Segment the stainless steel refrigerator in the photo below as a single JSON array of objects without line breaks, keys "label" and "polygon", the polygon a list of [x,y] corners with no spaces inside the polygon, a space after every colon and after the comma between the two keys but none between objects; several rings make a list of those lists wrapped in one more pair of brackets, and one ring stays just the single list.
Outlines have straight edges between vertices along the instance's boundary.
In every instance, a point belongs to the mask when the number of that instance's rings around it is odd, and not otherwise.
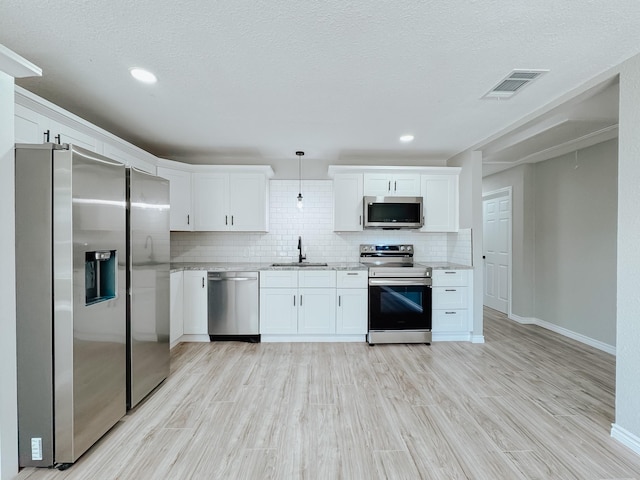
[{"label": "stainless steel refrigerator", "polygon": [[127,283],[128,287],[127,306],[127,407],[134,407],[168,376],[169,372],[170,259],[169,208],[169,181],[132,168],[127,168]]},{"label": "stainless steel refrigerator", "polygon": [[21,466],[58,466],[73,463],[126,413],[126,172],[123,164],[75,146],[45,145],[16,145],[15,167],[17,335],[19,462]]}]

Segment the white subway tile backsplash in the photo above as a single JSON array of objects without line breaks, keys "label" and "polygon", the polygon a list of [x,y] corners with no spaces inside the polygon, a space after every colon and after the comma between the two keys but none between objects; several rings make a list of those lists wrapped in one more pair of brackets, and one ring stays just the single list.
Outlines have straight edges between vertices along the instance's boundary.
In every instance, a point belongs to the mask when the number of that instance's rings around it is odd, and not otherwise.
[{"label": "white subway tile backsplash", "polygon": [[176,262],[256,262],[293,261],[297,259],[297,238],[301,236],[308,261],[341,262],[358,262],[360,243],[413,243],[415,248],[415,261],[442,262],[449,261],[471,266],[471,229],[462,230],[458,233],[420,233],[408,231],[389,231],[333,232],[333,188],[331,180],[303,180],[301,188],[304,199],[304,209],[298,210],[295,200],[300,189],[298,180],[271,180],[270,187],[269,233],[203,232],[171,232],[171,261]]}]

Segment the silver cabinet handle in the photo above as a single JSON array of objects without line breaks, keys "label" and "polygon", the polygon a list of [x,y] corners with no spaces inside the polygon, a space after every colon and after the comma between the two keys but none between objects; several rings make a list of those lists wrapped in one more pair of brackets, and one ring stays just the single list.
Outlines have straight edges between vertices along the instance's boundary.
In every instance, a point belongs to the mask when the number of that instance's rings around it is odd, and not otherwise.
[{"label": "silver cabinet handle", "polygon": [[341,296],[338,296],[338,306],[341,307]]},{"label": "silver cabinet handle", "polygon": [[232,214],[231,219],[231,224],[233,227],[234,223],[234,217]]},{"label": "silver cabinet handle", "polygon": [[448,274],[457,274],[457,272],[455,271],[446,271],[443,273]]},{"label": "silver cabinet handle", "polygon": [[303,297],[304,296],[300,295],[300,306],[304,305],[303,304],[303,300],[302,302]]},{"label": "silver cabinet handle", "polygon": [[446,292],[454,292],[458,290],[455,289],[445,289]]},{"label": "silver cabinet handle", "polygon": [[360,215],[359,218],[359,225],[362,225],[362,215]]},{"label": "silver cabinet handle", "polygon": [[190,216],[188,213],[187,218],[187,225],[190,225]]},{"label": "silver cabinet handle", "polygon": [[228,225],[228,217],[229,216],[225,215],[225,225]]},{"label": "silver cabinet handle", "polygon": [[293,305],[295,308],[296,304],[296,295],[293,295]]},{"label": "silver cabinet handle", "polygon": [[390,185],[391,183],[389,180],[388,185],[388,191],[391,191]]},{"label": "silver cabinet handle", "polygon": [[449,312],[449,311],[444,313],[447,315],[454,315],[457,313],[453,311]]},{"label": "silver cabinet handle", "polygon": [[394,181],[394,192],[397,191],[397,181]]},{"label": "silver cabinet handle", "polygon": [[356,272],[350,272],[346,274],[349,276],[356,276],[359,274]]},{"label": "silver cabinet handle", "polygon": [[205,286],[205,279],[203,276],[202,281],[202,288],[206,287]]}]

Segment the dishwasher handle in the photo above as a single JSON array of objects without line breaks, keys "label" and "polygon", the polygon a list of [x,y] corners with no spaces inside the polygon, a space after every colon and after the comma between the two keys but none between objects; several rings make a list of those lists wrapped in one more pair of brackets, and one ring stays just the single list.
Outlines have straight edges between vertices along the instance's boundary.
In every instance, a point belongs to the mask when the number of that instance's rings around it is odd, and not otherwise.
[{"label": "dishwasher handle", "polygon": [[258,272],[239,272],[227,271],[225,272],[208,272],[207,277],[209,281],[252,281],[250,280],[258,281]]},{"label": "dishwasher handle", "polygon": [[223,277],[225,278],[219,277],[213,277],[209,276],[208,279],[210,281],[239,281],[256,280],[256,278],[254,277]]}]

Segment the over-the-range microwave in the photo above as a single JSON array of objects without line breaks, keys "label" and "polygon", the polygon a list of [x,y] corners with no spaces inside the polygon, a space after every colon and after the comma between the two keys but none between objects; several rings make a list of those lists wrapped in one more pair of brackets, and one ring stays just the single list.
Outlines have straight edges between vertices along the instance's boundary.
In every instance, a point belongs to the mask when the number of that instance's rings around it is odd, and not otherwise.
[{"label": "over-the-range microwave", "polygon": [[369,229],[420,229],[423,225],[423,197],[371,196],[364,196],[363,203],[364,228]]}]

